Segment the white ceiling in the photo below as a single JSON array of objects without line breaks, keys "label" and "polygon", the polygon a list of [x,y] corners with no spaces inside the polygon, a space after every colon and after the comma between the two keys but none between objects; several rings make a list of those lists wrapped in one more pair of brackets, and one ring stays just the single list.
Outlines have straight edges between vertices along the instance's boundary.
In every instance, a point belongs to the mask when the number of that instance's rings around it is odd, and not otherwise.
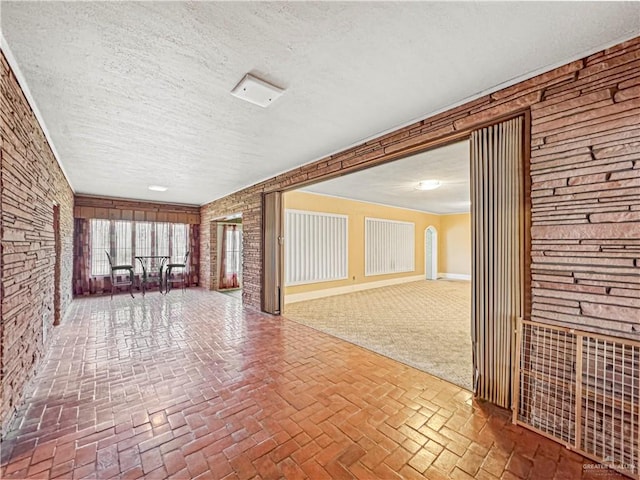
[{"label": "white ceiling", "polygon": [[[470,147],[468,140],[424,152],[396,161],[313,185],[301,190],[309,192],[322,194],[441,214],[469,212],[470,208]],[[416,190],[417,185],[421,180],[437,179],[442,183],[439,188],[427,191]]]},{"label": "white ceiling", "polygon": [[[74,189],[79,193],[197,204],[205,203],[282,172],[317,159],[444,108],[639,34],[640,2],[508,2],[357,2],[347,3],[325,2],[1,2],[2,42],[23,76]],[[248,71],[288,90],[268,110],[235,98],[229,92]],[[146,190],[150,184],[169,185],[167,193]]]}]

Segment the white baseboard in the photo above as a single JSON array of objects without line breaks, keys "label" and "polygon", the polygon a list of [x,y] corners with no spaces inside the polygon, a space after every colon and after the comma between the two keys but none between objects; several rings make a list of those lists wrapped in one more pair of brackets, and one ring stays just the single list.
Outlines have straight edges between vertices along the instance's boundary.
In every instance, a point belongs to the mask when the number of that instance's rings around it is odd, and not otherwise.
[{"label": "white baseboard", "polygon": [[466,274],[444,273],[438,273],[438,278],[454,280],[471,280],[471,276],[470,274]]},{"label": "white baseboard", "polygon": [[412,276],[398,278],[357,284],[340,287],[337,287],[294,294],[285,295],[284,303],[287,304],[338,295],[387,286],[418,281],[425,279],[424,275],[416,275]]}]

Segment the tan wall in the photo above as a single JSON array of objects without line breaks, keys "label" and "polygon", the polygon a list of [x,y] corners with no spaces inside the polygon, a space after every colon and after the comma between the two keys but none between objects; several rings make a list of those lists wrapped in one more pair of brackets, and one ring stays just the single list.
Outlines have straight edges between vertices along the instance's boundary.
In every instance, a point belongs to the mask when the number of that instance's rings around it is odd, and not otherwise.
[{"label": "tan wall", "polygon": [[471,222],[470,213],[446,215],[440,216],[440,223],[441,227],[438,233],[439,263],[438,269],[440,273],[460,275],[471,275]]},{"label": "tan wall", "polygon": [[[388,280],[419,275],[424,275],[424,230],[432,224],[438,230],[440,225],[440,217],[437,215],[333,197],[295,191],[284,194],[284,208],[347,215],[348,215],[348,243],[349,247],[348,256],[348,279],[342,280],[298,285],[285,288],[285,295],[294,294],[379,281]],[[390,220],[411,222],[415,223],[415,270],[411,272],[370,276],[365,276],[364,243],[364,229],[365,217],[381,218]]]}]

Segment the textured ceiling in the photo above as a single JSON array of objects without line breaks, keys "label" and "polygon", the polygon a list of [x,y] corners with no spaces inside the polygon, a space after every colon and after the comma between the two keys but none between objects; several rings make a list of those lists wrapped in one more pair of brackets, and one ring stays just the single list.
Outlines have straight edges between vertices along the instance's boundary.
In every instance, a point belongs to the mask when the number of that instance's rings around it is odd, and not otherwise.
[{"label": "textured ceiling", "polygon": [[[470,208],[470,152],[469,141],[462,141],[439,148],[420,153],[403,159],[320,183],[304,189],[304,191],[328,195],[441,214],[468,212]],[[439,188],[427,191],[416,190],[417,185],[421,180],[437,179],[442,183]]]},{"label": "textured ceiling", "polygon": [[[263,2],[1,2],[2,40],[25,80],[74,189],[79,193],[198,204],[205,203],[287,170],[312,161],[469,98],[637,35],[640,16],[640,3],[606,2],[520,2],[506,3],[484,2],[352,2]],[[241,101],[229,93],[248,71],[286,89],[284,96],[267,109]],[[162,193],[146,190],[150,184],[168,185],[169,191]]]}]

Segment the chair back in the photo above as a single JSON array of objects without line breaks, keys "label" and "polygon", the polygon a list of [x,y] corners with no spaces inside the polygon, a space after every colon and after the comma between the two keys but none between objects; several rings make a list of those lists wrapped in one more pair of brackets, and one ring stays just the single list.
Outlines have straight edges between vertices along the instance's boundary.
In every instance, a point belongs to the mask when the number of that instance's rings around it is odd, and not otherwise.
[{"label": "chair back", "polygon": [[108,259],[110,269],[114,268],[113,267],[113,265],[111,257],[108,251],[105,250],[105,253]]}]

